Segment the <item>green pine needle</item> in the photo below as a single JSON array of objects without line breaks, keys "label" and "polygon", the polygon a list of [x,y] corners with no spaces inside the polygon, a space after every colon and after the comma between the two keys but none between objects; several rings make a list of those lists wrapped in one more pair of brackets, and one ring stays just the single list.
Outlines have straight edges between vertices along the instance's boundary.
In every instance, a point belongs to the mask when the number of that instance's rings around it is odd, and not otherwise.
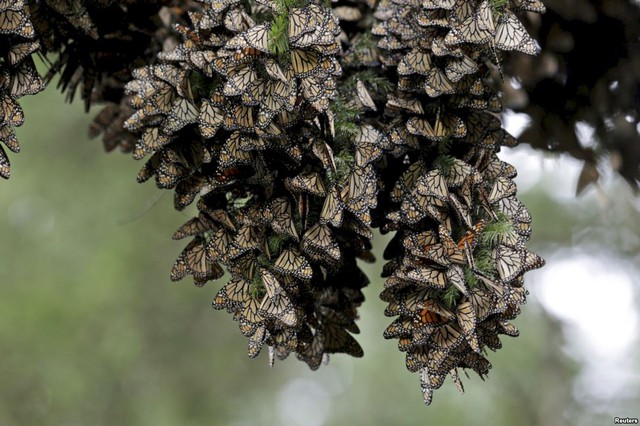
[{"label": "green pine needle", "polygon": [[456,303],[459,296],[461,294],[457,287],[450,285],[444,292],[442,296],[444,302],[447,307],[447,308],[451,309],[456,306]]},{"label": "green pine needle", "polygon": [[263,298],[266,293],[266,289],[264,284],[259,274],[256,274],[250,285],[249,289],[249,293],[253,299],[257,299],[259,300]]},{"label": "green pine needle", "polygon": [[443,175],[448,176],[449,172],[455,163],[455,159],[453,156],[442,154],[436,158],[434,162],[434,166],[440,170]]},{"label": "green pine needle", "polygon": [[453,140],[451,138],[447,138],[443,140],[438,144],[438,151],[440,155],[446,155],[450,152]]},{"label": "green pine needle", "polygon": [[278,57],[279,62],[285,61],[289,61],[289,50],[288,27],[289,24],[288,19],[288,15],[286,14],[277,15],[273,21],[269,31],[268,42],[269,49],[272,54]]},{"label": "green pine needle", "polygon": [[350,144],[350,140],[358,132],[358,126],[356,123],[356,119],[362,112],[359,106],[354,103],[348,103],[339,95],[331,104],[331,109],[334,115],[335,138],[338,146],[333,149],[340,152],[339,145],[345,145],[344,148]]},{"label": "green pine needle", "polygon": [[355,93],[356,88],[356,84],[358,80],[362,81],[366,86],[372,88],[376,94],[377,93],[384,95],[393,90],[394,86],[391,82],[381,75],[375,70],[368,69],[368,70],[359,71],[352,74],[345,82],[343,86],[343,93],[350,94]]},{"label": "green pine needle", "polygon": [[495,247],[502,240],[506,238],[511,238],[515,237],[515,231],[511,222],[510,219],[503,214],[498,214],[498,221],[489,223],[487,225],[480,235],[480,244],[486,247]]},{"label": "green pine needle", "polygon": [[508,2],[508,0],[491,0],[491,4],[492,10],[494,14],[498,14],[502,13]]}]

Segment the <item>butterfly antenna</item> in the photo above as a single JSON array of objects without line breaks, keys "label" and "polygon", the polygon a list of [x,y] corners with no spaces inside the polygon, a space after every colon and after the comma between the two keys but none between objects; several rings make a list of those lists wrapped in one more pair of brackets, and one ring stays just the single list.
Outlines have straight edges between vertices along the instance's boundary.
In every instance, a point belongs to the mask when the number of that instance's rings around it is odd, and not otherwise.
[{"label": "butterfly antenna", "polygon": [[145,214],[153,207],[157,204],[160,199],[166,194],[166,191],[162,191],[156,193],[147,203],[142,209],[135,213],[126,217],[120,219],[116,221],[117,225],[120,226],[133,222],[137,220]]}]

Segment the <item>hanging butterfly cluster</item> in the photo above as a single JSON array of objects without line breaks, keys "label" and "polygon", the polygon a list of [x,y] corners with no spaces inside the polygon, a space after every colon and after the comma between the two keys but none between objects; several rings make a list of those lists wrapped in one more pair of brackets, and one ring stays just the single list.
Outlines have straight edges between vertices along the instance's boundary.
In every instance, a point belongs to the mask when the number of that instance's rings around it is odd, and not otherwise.
[{"label": "hanging butterfly cluster", "polygon": [[407,353],[407,369],[419,373],[426,404],[449,373],[461,389],[457,368],[470,368],[483,377],[490,367],[484,350],[500,348],[499,334],[518,335],[512,324],[526,298],[522,274],[545,263],[525,246],[531,231],[531,216],[516,196],[515,169],[497,158],[501,146],[515,146],[516,140],[503,130],[496,115],[503,107],[495,88],[501,50],[535,54],[538,48],[515,14],[545,10],[538,0],[340,0],[329,5],[301,0],[234,0],[93,2],[46,0],[31,5],[31,14],[45,52],[60,52],[49,74],[61,72],[61,84],[71,97],[81,83],[84,102],[109,102],[91,126],[92,134],[103,132],[107,150],[118,146],[138,160],[148,157],[137,178],[141,182],[154,179],[158,187],[173,190],[175,209],[182,210],[195,202],[199,213],[176,231],[174,239],[191,238],[170,271],[174,282],[191,274],[197,286],[222,278],[227,270],[230,277],[214,298],[212,307],[230,312],[249,341],[248,355],[255,358],[266,344],[271,364],[292,354],[315,370],[335,352],[360,357],[364,352],[353,336],[359,332],[356,322],[368,280],[356,261],[374,262],[371,250],[372,227],[395,233],[385,252],[385,288],[380,297],[388,303],[386,315],[397,317],[384,333],[386,338],[399,338],[399,349]]},{"label": "hanging butterfly cluster", "polygon": [[[17,99],[25,95],[34,94],[44,89],[44,84],[37,72],[31,55],[40,47],[35,35],[29,12],[26,8],[22,0],[0,1],[0,50],[2,54],[0,61],[0,141],[12,152],[19,153],[20,147],[14,132],[14,127],[22,125],[25,118]],[[8,179],[10,175],[10,162],[3,148],[0,144],[0,177]]]},{"label": "hanging butterfly cluster", "polygon": [[[312,368],[317,368],[328,353],[343,352],[360,357],[363,351],[350,333],[357,333],[356,310],[363,300],[361,289],[368,281],[355,262],[356,256],[369,256],[371,232],[362,217],[375,202],[375,174],[367,161],[338,166],[325,139],[329,126],[322,120],[336,94],[336,79],[342,72],[338,61],[340,25],[329,9],[312,4],[258,2],[250,8],[238,1],[231,0],[224,3],[204,4],[201,12],[191,14],[192,27],[178,27],[185,40],[174,49],[160,54],[161,63],[134,71],[134,80],[126,86],[136,112],[125,124],[128,129],[145,131],[133,152],[137,159],[153,153],[138,176],[141,182],[154,176],[159,187],[175,189],[175,207],[182,210],[200,194],[199,215],[181,227],[173,238],[194,237],[176,261],[171,276],[174,281],[192,274],[197,285],[223,276],[223,264],[232,277],[213,300],[213,307],[230,311],[249,340],[249,356],[256,357],[266,342],[273,357],[286,358],[292,351]],[[343,213],[339,197],[347,200],[357,213]]]},{"label": "hanging butterfly cluster", "polygon": [[399,350],[406,352],[406,365],[411,372],[419,372],[425,404],[431,403],[433,390],[439,388],[449,373],[462,391],[457,368],[472,369],[482,377],[487,374],[490,364],[484,356],[485,348],[500,349],[499,333],[514,336],[519,332],[508,322],[517,316],[526,296],[522,276],[526,271],[543,266],[543,260],[524,246],[530,235],[531,216],[516,198],[515,169],[497,158],[501,145],[514,146],[516,140],[502,129],[500,121],[492,114],[503,109],[498,95],[487,83],[490,79],[488,63],[497,58],[499,50],[515,50],[535,55],[537,47],[515,15],[519,10],[542,12],[542,4],[534,1],[464,2],[450,0],[412,1],[385,0],[378,4],[375,15],[379,21],[372,31],[381,37],[382,62],[397,71],[397,93],[386,104],[394,109],[394,118],[389,129],[392,139],[399,142],[386,169],[387,192],[382,230],[396,232],[385,253],[384,275],[388,277],[381,298],[389,304],[384,314],[399,317],[384,331],[385,338],[397,338]]}]

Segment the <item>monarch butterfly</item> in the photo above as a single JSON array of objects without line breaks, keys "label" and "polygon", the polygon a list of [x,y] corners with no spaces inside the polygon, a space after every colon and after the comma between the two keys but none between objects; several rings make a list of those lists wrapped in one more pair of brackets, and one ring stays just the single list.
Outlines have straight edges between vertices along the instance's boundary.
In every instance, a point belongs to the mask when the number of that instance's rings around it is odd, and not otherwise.
[{"label": "monarch butterfly", "polygon": [[[324,336],[316,331],[315,335],[307,328],[305,334],[310,335],[310,340],[299,346],[296,351],[297,353],[297,357],[308,365],[311,370],[317,370],[322,363],[326,360],[324,350]],[[298,339],[300,340],[301,333],[298,331]]]},{"label": "monarch butterfly", "polygon": [[8,61],[10,65],[14,66],[18,64],[28,57],[33,53],[40,49],[40,45],[37,40],[23,43],[19,43],[8,46],[7,57]]},{"label": "monarch butterfly", "polygon": [[451,265],[451,261],[449,257],[449,253],[443,244],[439,243],[428,247],[424,249],[418,255],[423,258],[431,261],[441,266],[448,267]]},{"label": "monarch butterfly", "polygon": [[494,156],[487,164],[483,172],[484,175],[487,180],[493,180],[499,177],[505,177],[511,179],[517,176],[517,169],[510,164],[500,160],[497,156]]},{"label": "monarch butterfly", "polygon": [[445,67],[445,75],[452,83],[456,83],[463,79],[466,75],[474,74],[478,71],[479,67],[477,63],[466,55],[464,55],[458,58],[450,58],[447,63]]},{"label": "monarch butterfly", "polygon": [[476,333],[477,319],[474,307],[468,300],[459,304],[456,311],[457,320],[465,335],[466,340],[474,351],[480,353],[481,351],[480,344]]},{"label": "monarch butterfly", "polygon": [[27,12],[23,9],[24,5],[21,6],[17,5],[12,6],[14,7],[18,6],[20,9],[14,10],[6,8],[2,8],[2,13],[0,16],[0,33],[7,34],[19,34],[18,32],[21,26],[25,24],[29,18]]},{"label": "monarch butterfly", "polygon": [[440,222],[444,219],[444,213],[437,204],[442,202],[435,197],[419,195],[414,189],[402,200],[400,208],[400,218],[406,223],[412,225],[417,223],[421,220],[428,216],[437,221]]},{"label": "monarch butterfly", "polygon": [[18,67],[12,70],[10,74],[9,93],[16,98],[26,95],[30,95],[35,94],[43,90],[45,87],[44,83],[35,69],[32,59],[25,59]]},{"label": "monarch butterfly", "polygon": [[307,101],[318,110],[322,111],[326,109],[325,105],[328,101],[325,96],[324,89],[324,83],[327,79],[323,79],[318,75],[314,76],[310,76],[301,80],[300,85],[302,89],[302,94]]},{"label": "monarch butterfly", "polygon": [[271,23],[264,23],[266,24],[257,25],[244,32],[239,34],[227,41],[225,45],[225,49],[230,50],[235,50],[249,47],[265,53],[269,53],[268,40],[271,27]]},{"label": "monarch butterfly", "polygon": [[208,280],[221,278],[224,273],[221,267],[216,262],[212,262],[205,256],[205,240],[200,237],[197,237],[188,244],[174,264],[171,273],[171,280],[176,281],[180,280],[188,274],[192,274],[196,278],[200,278]]},{"label": "monarch butterfly", "polygon": [[223,94],[230,97],[240,95],[245,92],[251,83],[256,80],[257,73],[253,66],[249,65],[234,70],[228,74],[227,79],[223,88]]},{"label": "monarch butterfly", "polygon": [[488,196],[489,203],[493,204],[502,199],[508,197],[515,195],[517,187],[514,181],[509,178],[500,176],[496,179]]},{"label": "monarch butterfly", "polygon": [[0,177],[4,178],[5,179],[9,179],[10,175],[10,162],[2,146],[0,146]]},{"label": "monarch butterfly", "polygon": [[197,206],[199,210],[208,214],[211,218],[211,219],[220,224],[225,228],[229,230],[235,230],[235,226],[229,215],[225,210],[219,209],[211,209],[206,206],[204,199],[200,199]]},{"label": "monarch butterfly", "polygon": [[323,140],[318,138],[312,140],[312,151],[317,158],[321,161],[322,165],[325,170],[330,170],[337,171],[334,158],[333,151],[329,145]]},{"label": "monarch butterfly", "polygon": [[432,231],[425,231],[418,233],[412,233],[408,236],[403,239],[402,243],[405,249],[409,250],[412,254],[416,255],[420,255],[425,251],[438,242],[434,232]]},{"label": "monarch butterfly", "polygon": [[477,7],[477,10],[470,16],[463,21],[456,27],[451,29],[445,38],[445,44],[454,46],[461,43],[482,44],[488,43],[493,37],[495,30],[492,13],[491,6],[487,0],[483,0]]},{"label": "monarch butterfly", "polygon": [[356,92],[359,100],[363,106],[371,110],[376,111],[378,110],[371,96],[363,82],[361,80],[357,80],[356,85]]},{"label": "monarch butterfly", "polygon": [[321,324],[319,332],[323,333],[324,343],[324,351],[327,353],[345,353],[354,357],[361,357],[365,354],[358,342],[346,331],[338,325],[328,321],[326,321]]},{"label": "monarch butterfly", "polygon": [[[236,222],[244,226],[248,226],[259,227],[268,221],[268,217],[265,213],[264,205],[261,203],[250,203],[252,197],[250,195],[248,198],[235,200],[231,207],[234,210]],[[262,233],[263,229],[258,231]]]},{"label": "monarch butterfly", "polygon": [[426,167],[422,160],[418,160],[410,165],[403,173],[396,182],[391,192],[390,197],[393,202],[401,202],[406,193],[410,192],[412,188],[414,188],[415,184],[422,175],[426,171]]},{"label": "monarch butterfly", "polygon": [[198,216],[191,219],[184,224],[173,234],[172,238],[175,240],[179,240],[189,236],[201,235],[208,231],[215,229],[216,225],[210,220],[206,214],[200,213]]},{"label": "monarch butterfly", "polygon": [[[225,308],[229,310],[234,310],[241,309],[245,300],[249,297],[251,282],[243,279],[231,278],[222,288],[214,300],[216,304],[212,306],[216,309],[221,309]],[[218,303],[222,300],[224,300],[225,306]]]},{"label": "monarch butterfly", "polygon": [[297,240],[299,239],[293,218],[291,204],[288,198],[284,197],[280,197],[273,200],[267,205],[265,213],[266,218],[269,222],[269,224],[274,231],[278,233],[288,235]]},{"label": "monarch butterfly", "polygon": [[509,282],[513,280],[518,276],[530,270],[539,268],[544,266],[545,262],[542,258],[533,252],[527,250],[524,246],[518,247],[502,244],[497,247],[495,254],[497,267],[500,278],[503,282]]},{"label": "monarch butterfly", "polygon": [[309,8],[292,8],[289,13],[288,35],[291,42],[296,42],[301,36],[310,32],[316,31],[317,19]]},{"label": "monarch butterfly", "polygon": [[449,28],[450,26],[449,20],[447,14],[446,10],[424,10],[416,16],[416,20],[419,26],[424,27],[428,27]]},{"label": "monarch butterfly", "polygon": [[455,319],[455,315],[451,312],[441,306],[435,301],[426,299],[418,302],[418,306],[421,308],[414,322],[421,328],[427,326],[432,328],[438,326],[445,324]]},{"label": "monarch butterfly", "polygon": [[405,361],[406,367],[409,371],[414,373],[426,367],[428,363],[429,357],[428,349],[424,346],[421,345],[408,351],[406,357]]},{"label": "monarch butterfly", "polygon": [[439,199],[445,201],[449,200],[449,193],[446,180],[442,174],[438,169],[434,169],[423,175],[415,183],[418,194],[426,196],[431,196]]},{"label": "monarch butterfly", "polygon": [[538,13],[543,13],[547,10],[541,0],[510,0],[514,7],[514,10],[520,11],[520,10],[524,11],[528,11]]},{"label": "monarch butterfly", "polygon": [[160,188],[173,188],[177,184],[178,180],[184,176],[187,172],[186,168],[181,163],[174,151],[164,149],[155,153],[145,164],[138,174],[138,182],[142,183],[155,175],[156,179],[156,185]]},{"label": "monarch butterfly", "polygon": [[447,46],[445,43],[445,36],[438,36],[434,37],[431,46],[431,52],[436,56],[442,57],[443,56],[460,57],[464,55],[463,51],[459,47]]},{"label": "monarch butterfly", "polygon": [[334,186],[329,192],[324,201],[320,216],[319,223],[325,225],[330,224],[338,228],[342,226],[343,220],[343,205],[338,187]]},{"label": "monarch butterfly", "polygon": [[410,270],[406,274],[406,278],[423,285],[426,285],[433,288],[442,290],[446,288],[447,282],[446,274],[442,271],[434,268],[428,267],[423,267]]},{"label": "monarch butterfly", "polygon": [[151,67],[152,72],[155,77],[169,84],[179,92],[181,96],[185,96],[184,88],[184,84],[187,79],[187,71],[179,67],[169,64],[159,64]]},{"label": "monarch butterfly", "polygon": [[376,193],[377,183],[373,166],[369,165],[362,168],[358,167],[354,168],[350,173],[347,180],[347,184],[343,190],[342,195],[342,200],[346,209],[350,211],[368,225],[370,221],[369,209],[377,207],[377,202]]},{"label": "monarch butterfly", "polygon": [[243,131],[251,132],[255,130],[254,125],[253,108],[242,105],[235,105],[237,106],[230,107],[225,110],[225,115],[223,121],[223,128],[227,130],[234,130],[239,129]]},{"label": "monarch butterfly", "polygon": [[298,193],[307,193],[312,195],[321,197],[326,195],[326,189],[322,178],[318,173],[308,172],[303,172],[292,178],[285,178],[285,185],[289,191],[295,194]]},{"label": "monarch butterfly", "polygon": [[235,259],[228,261],[227,264],[229,271],[234,278],[243,278],[253,282],[256,273],[256,269],[258,266],[258,261],[254,252],[249,252]]},{"label": "monarch butterfly", "polygon": [[426,369],[425,369],[428,373],[427,377],[428,383],[425,383],[425,375],[421,374],[421,385],[423,388],[436,389],[440,388],[446,379],[447,373],[451,373],[456,385],[461,392],[465,392],[461,388],[462,386],[456,372],[455,368],[458,362],[458,357],[449,351],[441,349],[433,349],[429,351],[429,362]]},{"label": "monarch butterfly", "polygon": [[341,254],[339,246],[328,226],[320,224],[317,224],[307,230],[307,232],[303,235],[301,248],[306,252],[311,253],[319,252],[327,256],[334,261],[340,260]]},{"label": "monarch butterfly", "polygon": [[430,71],[427,74],[423,87],[426,94],[431,97],[437,97],[444,94],[449,95],[454,94],[456,91],[451,81],[448,79],[443,71],[437,67],[432,67]]},{"label": "monarch butterfly", "polygon": [[228,254],[230,259],[234,259],[247,252],[247,251],[259,249],[264,244],[264,231],[257,226],[243,225],[239,229],[229,248]]},{"label": "monarch butterfly", "polygon": [[[453,285],[464,295],[468,295],[468,288],[467,288],[463,270],[460,265],[451,265],[446,272],[446,276],[449,283]],[[470,253],[467,258],[471,258]],[[471,266],[472,269],[475,269],[474,266]],[[469,262],[473,265],[473,261]]]},{"label": "monarch butterfly", "polygon": [[498,329],[500,334],[505,334],[512,337],[516,337],[520,334],[518,329],[513,325],[510,323],[506,321],[499,321],[498,325]]},{"label": "monarch butterfly", "polygon": [[404,56],[398,65],[397,71],[400,76],[410,75],[415,73],[423,75],[427,75],[430,70],[431,70],[432,66],[429,52],[423,50],[418,48],[415,48]]},{"label": "monarch butterfly", "polygon": [[255,25],[255,23],[247,14],[243,9],[239,8],[231,8],[224,16],[224,24],[225,28],[234,33],[242,32],[247,30],[251,27]]},{"label": "monarch butterfly", "polygon": [[[275,345],[277,354],[279,359],[285,359],[289,353],[297,350],[299,342],[298,336],[296,330],[287,329],[283,329],[272,333],[273,338],[273,342]],[[300,342],[301,345],[304,342]]]},{"label": "monarch butterfly", "polygon": [[218,155],[218,165],[219,169],[226,169],[240,165],[249,165],[252,161],[251,153],[240,149],[241,137],[240,132],[234,132],[227,138]]},{"label": "monarch butterfly", "polygon": [[293,49],[291,52],[291,65],[294,72],[294,75],[300,78],[306,78],[318,72],[320,66],[319,53],[314,50]]},{"label": "monarch butterfly", "polygon": [[531,215],[527,209],[516,197],[512,195],[512,196],[503,197],[496,204],[499,209],[506,215],[518,221],[531,222]]},{"label": "monarch butterfly", "polygon": [[356,166],[362,168],[378,159],[382,156],[382,145],[387,146],[386,139],[383,134],[370,125],[365,124],[358,127],[353,142],[355,146],[355,162]]},{"label": "monarch butterfly", "polygon": [[265,325],[259,325],[255,331],[252,336],[249,337],[248,350],[248,355],[250,358],[254,358],[258,356],[262,348],[267,341],[271,336]]},{"label": "monarch butterfly", "polygon": [[243,303],[243,308],[239,312],[240,331],[247,337],[251,337],[258,329],[258,328],[264,324],[264,318],[259,313],[259,300],[253,297],[248,293]]},{"label": "monarch butterfly", "polygon": [[391,317],[400,315],[404,310],[402,306],[397,301],[391,300],[388,304],[384,311],[384,315],[386,316],[390,316]]},{"label": "monarch butterfly", "polygon": [[453,323],[448,323],[436,329],[436,330],[432,335],[432,341],[433,345],[437,348],[444,349],[451,349],[459,345],[463,341],[464,337],[457,325]]},{"label": "monarch butterfly", "polygon": [[387,97],[387,102],[386,107],[388,108],[401,109],[421,115],[424,114],[424,110],[420,101],[414,97],[398,93],[397,94],[389,93]]},{"label": "monarch butterfly", "polygon": [[167,83],[157,81],[153,84],[145,85],[142,92],[132,98],[131,106],[135,108],[136,105],[141,105],[141,109],[147,116],[160,115],[168,115],[175,104],[177,93],[173,87]]},{"label": "monarch butterfly", "polygon": [[442,9],[449,10],[453,9],[456,3],[456,0],[423,0],[422,7],[426,9]]},{"label": "monarch butterfly", "polygon": [[333,323],[343,328],[347,331],[353,333],[358,333],[361,331],[355,322],[357,316],[353,314],[353,311],[348,308],[336,308],[328,306],[323,306],[320,310],[322,317],[322,321]]},{"label": "monarch butterfly", "polygon": [[4,143],[7,148],[12,152],[17,153],[21,150],[15,134],[11,126],[9,125],[0,125],[0,142]]},{"label": "monarch butterfly", "polygon": [[459,220],[469,227],[473,227],[471,215],[471,211],[468,206],[462,203],[458,197],[455,194],[451,193],[449,199],[454,211]]},{"label": "monarch butterfly", "polygon": [[495,303],[495,299],[492,293],[483,289],[476,287],[469,292],[469,302],[474,308],[477,321],[479,323],[485,320],[490,314],[494,312]]},{"label": "monarch butterfly", "polygon": [[135,146],[133,153],[133,159],[140,160],[148,153],[157,151],[167,144],[172,140],[169,137],[161,133],[159,128],[154,127],[145,131]]},{"label": "monarch butterfly", "polygon": [[207,139],[214,137],[218,130],[222,124],[224,117],[223,111],[218,107],[214,105],[209,99],[203,99],[200,110],[197,122],[198,122],[198,127],[202,136]]},{"label": "monarch butterfly", "polygon": [[171,135],[186,126],[197,122],[199,114],[198,108],[190,101],[184,98],[179,98],[177,102],[175,102],[167,118],[163,123],[163,131],[167,134]]},{"label": "monarch butterfly", "polygon": [[267,292],[262,301],[259,308],[259,314],[265,318],[276,318],[286,325],[291,327],[296,326],[298,322],[295,307],[286,293],[279,283],[275,276],[265,269],[261,267],[260,275]]},{"label": "monarch butterfly", "polygon": [[499,49],[508,51],[517,50],[529,55],[535,55],[540,52],[540,48],[533,38],[532,39],[522,24],[512,12],[506,10],[499,18],[495,36],[495,47]]},{"label": "monarch butterfly", "polygon": [[299,279],[307,281],[311,279],[313,275],[313,271],[309,263],[306,258],[293,249],[286,249],[279,256],[274,265],[274,269],[275,271],[284,275],[292,275]]},{"label": "monarch butterfly", "polygon": [[451,164],[446,167],[444,171],[445,176],[449,187],[455,188],[463,185],[466,180],[475,173],[477,172],[475,168],[466,162],[462,160],[455,158],[451,158]]}]

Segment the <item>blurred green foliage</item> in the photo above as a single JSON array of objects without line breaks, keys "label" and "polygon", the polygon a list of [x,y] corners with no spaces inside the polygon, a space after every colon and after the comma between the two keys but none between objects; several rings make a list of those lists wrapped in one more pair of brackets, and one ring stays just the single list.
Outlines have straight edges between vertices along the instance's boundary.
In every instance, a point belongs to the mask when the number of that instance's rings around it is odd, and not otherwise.
[{"label": "blurred green foliage", "polygon": [[[564,352],[560,325],[546,315],[536,301],[535,289],[517,324],[523,334],[517,339],[503,337],[504,349],[489,356],[494,366],[485,384],[476,376],[463,380],[468,394],[460,396],[449,381],[436,395],[432,407],[423,407],[417,377],[404,369],[404,356],[391,341],[383,341],[382,332],[391,320],[383,316],[384,304],[378,298],[385,236],[377,236],[376,252],[379,262],[366,268],[373,283],[364,291],[367,299],[360,312],[360,340],[366,355],[360,361],[338,355],[315,373],[292,358],[269,369],[266,354],[253,361],[246,357],[246,341],[228,314],[211,310],[210,303],[220,284],[197,288],[187,280],[171,284],[168,271],[183,245],[169,239],[173,231],[190,217],[190,212],[175,213],[169,192],[163,194],[150,183],[138,186],[134,179],[141,164],[122,154],[104,154],[101,144],[85,137],[89,117],[82,114],[82,105],[66,105],[52,86],[44,94],[23,100],[27,121],[19,133],[23,152],[12,156],[12,179],[0,185],[0,425],[235,425],[443,425],[547,425],[584,424],[569,415],[582,409],[572,398],[572,378],[578,368]],[[534,191],[523,197],[535,217],[534,250],[566,245],[585,220],[574,208],[548,198],[544,191]],[[611,417],[605,413],[590,419],[610,422]]]}]

